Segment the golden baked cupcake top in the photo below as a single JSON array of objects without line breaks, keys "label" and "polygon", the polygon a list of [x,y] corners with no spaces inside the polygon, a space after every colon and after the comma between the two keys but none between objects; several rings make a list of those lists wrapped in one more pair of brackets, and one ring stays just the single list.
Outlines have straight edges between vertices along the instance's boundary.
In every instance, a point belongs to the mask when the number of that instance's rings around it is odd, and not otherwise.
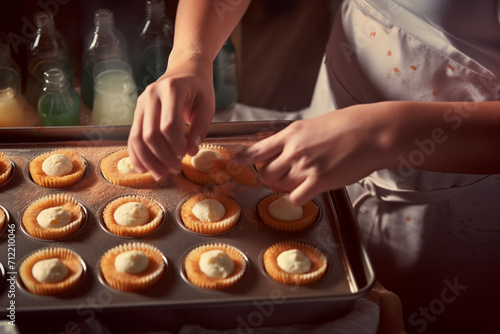
[{"label": "golden baked cupcake top", "polygon": [[185,275],[188,281],[197,286],[202,288],[219,290],[226,289],[234,285],[242,278],[246,271],[247,267],[247,260],[239,250],[234,247],[220,243],[213,243],[199,246],[190,251],[184,260],[183,267]]},{"label": "golden baked cupcake top", "polygon": [[272,194],[263,198],[257,205],[257,212],[260,219],[266,226],[279,231],[299,231],[307,228],[311,226],[316,222],[319,212],[319,208],[314,201],[310,201],[302,206],[296,206],[289,202],[288,194]]},{"label": "golden baked cupcake top", "polygon": [[21,264],[19,270],[19,276],[25,288],[30,292],[38,295],[49,296],[59,295],[73,290],[82,279],[84,274],[83,262],[79,255],[71,250],[57,247],[58,248],[49,248],[38,250],[27,257]]},{"label": "golden baked cupcake top", "polygon": [[151,185],[156,181],[150,172],[142,173],[136,172],[131,163],[128,151],[125,149],[111,153],[102,159],[100,165],[100,170],[103,177],[109,182],[116,185],[131,187],[141,187]]},{"label": "golden baked cupcake top", "polygon": [[11,176],[13,171],[13,168],[11,160],[3,153],[0,152],[0,186],[7,182]]},{"label": "golden baked cupcake top", "polygon": [[40,198],[29,205],[24,212],[21,219],[22,224],[26,232],[33,237],[46,240],[60,240],[70,236],[80,229],[84,222],[85,217],[85,213],[81,205],[77,202],[75,198],[70,195],[64,194],[54,194]]},{"label": "golden baked cupcake top", "polygon": [[211,235],[223,233],[228,231],[235,227],[239,219],[241,212],[241,208],[237,201],[225,195],[219,194],[201,193],[193,196],[183,203],[180,210],[180,217],[185,227],[194,232]]},{"label": "golden baked cupcake top", "polygon": [[328,262],[326,257],[323,252],[313,245],[299,241],[286,241],[274,244],[265,251],[263,257],[263,262],[264,268],[268,275],[277,282],[289,285],[308,285],[316,282],[324,276],[327,270]]},{"label": "golden baked cupcake top", "polygon": [[100,270],[105,283],[113,288],[123,291],[137,291],[146,289],[151,287],[158,283],[165,273],[167,268],[163,255],[156,247],[143,243],[129,243],[117,246],[107,251],[102,257],[100,261]]},{"label": "golden baked cupcake top", "polygon": [[108,203],[103,210],[102,216],[102,220],[107,230],[114,234],[125,237],[142,237],[151,233],[158,229],[164,218],[164,213],[162,207],[154,200],[147,197],[136,195],[130,195],[117,198]]},{"label": "golden baked cupcake top", "polygon": [[227,162],[231,159],[231,153],[223,146],[204,144],[199,146],[199,150],[195,156],[185,155],[182,160],[182,170],[185,177],[192,182],[203,185],[212,184],[222,184],[228,182],[230,179],[226,166]]},{"label": "golden baked cupcake top", "polygon": [[82,179],[85,174],[87,168],[85,160],[78,152],[71,150],[57,150],[52,152],[48,152],[41,155],[32,160],[29,164],[29,174],[33,182],[41,186],[49,188],[64,188],[75,184]]}]

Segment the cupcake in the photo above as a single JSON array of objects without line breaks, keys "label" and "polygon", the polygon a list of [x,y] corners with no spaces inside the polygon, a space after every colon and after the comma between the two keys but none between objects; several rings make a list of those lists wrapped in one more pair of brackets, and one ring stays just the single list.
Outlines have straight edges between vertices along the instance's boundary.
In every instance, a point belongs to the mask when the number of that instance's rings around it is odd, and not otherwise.
[{"label": "cupcake", "polygon": [[231,179],[226,169],[226,164],[231,158],[231,154],[226,148],[215,145],[200,145],[199,150],[195,156],[185,155],[182,161],[182,170],[185,177],[192,182],[203,185],[212,184],[222,184],[227,182]]},{"label": "cupcake", "polygon": [[313,225],[317,219],[319,211],[318,207],[314,201],[310,201],[302,206],[296,206],[289,202],[288,195],[282,194],[272,194],[263,198],[257,205],[257,212],[260,219],[266,226],[279,231],[299,231],[307,228]]},{"label": "cupcake", "polygon": [[100,169],[103,177],[112,184],[129,187],[138,187],[151,185],[156,181],[150,172],[142,173],[137,173],[131,163],[129,155],[127,150],[121,150],[110,154],[101,160]]},{"label": "cupcake", "polygon": [[125,237],[142,237],[153,232],[159,227],[163,220],[164,215],[162,207],[154,200],[143,196],[134,195],[120,197],[112,201],[105,206],[102,215],[102,219],[105,226],[111,233]]},{"label": "cupcake", "polygon": [[327,260],[325,255],[317,248],[307,243],[298,241],[287,241],[277,243],[268,248],[263,255],[263,262],[264,268],[268,275],[277,282],[289,285],[308,285],[316,282],[325,275],[327,267]]},{"label": "cupcake", "polygon": [[226,244],[216,243],[214,244],[208,244],[199,246],[190,251],[186,257],[183,266],[185,275],[188,281],[197,286],[202,288],[219,290],[228,288],[234,285],[242,278],[246,271],[247,265],[246,259],[239,250]]},{"label": "cupcake", "polygon": [[237,223],[241,213],[241,209],[238,203],[233,199],[227,196],[220,194],[200,193],[190,198],[181,206],[180,213],[181,219],[185,227],[192,231],[203,234],[213,235],[223,233],[232,229]]},{"label": "cupcake", "polygon": [[2,232],[5,227],[7,223],[7,217],[6,213],[2,207],[0,205],[0,232]]},{"label": "cupcake", "polygon": [[83,224],[85,217],[85,212],[81,206],[72,196],[65,194],[55,194],[40,198],[29,205],[22,215],[21,221],[26,232],[33,237],[46,240],[59,240],[68,237],[78,231]]},{"label": "cupcake", "polygon": [[29,164],[29,173],[32,180],[38,185],[49,188],[64,188],[75,184],[83,178],[87,167],[84,159],[77,152],[69,150],[58,150],[51,152],[45,153],[32,160]]},{"label": "cupcake", "polygon": [[19,270],[19,276],[25,288],[30,292],[38,295],[49,296],[58,295],[69,292],[76,287],[83,277],[84,273],[83,262],[79,255],[69,249],[63,248],[49,248],[36,251],[27,257],[21,264]]},{"label": "cupcake", "polygon": [[105,253],[100,260],[100,270],[103,278],[106,284],[115,289],[123,291],[137,291],[149,288],[157,284],[166,272],[166,264],[162,253],[156,248],[150,245],[143,243],[130,243],[116,246]]},{"label": "cupcake", "polygon": [[12,174],[13,169],[11,160],[4,154],[0,152],[0,186],[7,182]]},{"label": "cupcake", "polygon": [[234,161],[235,160],[230,160],[226,165],[226,169],[231,178],[240,183],[254,188],[259,188],[264,186],[258,178],[258,173],[254,170],[254,166],[250,165],[241,165]]}]

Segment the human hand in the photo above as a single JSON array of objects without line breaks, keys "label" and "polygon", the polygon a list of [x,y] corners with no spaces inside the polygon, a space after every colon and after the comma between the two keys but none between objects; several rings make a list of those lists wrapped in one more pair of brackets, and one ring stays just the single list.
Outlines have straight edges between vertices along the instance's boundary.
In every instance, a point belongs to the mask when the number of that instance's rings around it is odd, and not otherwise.
[{"label": "human hand", "polygon": [[375,170],[384,167],[384,153],[376,149],[384,137],[380,120],[369,116],[371,111],[367,109],[381,106],[370,106],[359,105],[331,112],[315,118],[294,122],[281,131],[253,145],[239,153],[236,161],[241,164],[263,164],[259,171],[259,177],[262,182],[276,192],[290,192],[290,202],[296,205],[302,205],[312,199],[316,195],[325,191],[339,188],[358,180]]},{"label": "human hand", "polygon": [[[138,172],[151,171],[155,179],[159,179],[167,173],[178,173],[181,169],[181,163],[178,157],[187,154],[194,155],[198,151],[198,146],[205,137],[214,114],[215,104],[213,85],[213,72],[211,63],[207,63],[184,61],[177,62],[171,61],[165,74],[155,82],[149,85],[143,93],[139,96],[128,141],[128,149],[132,164]],[[184,131],[184,121],[191,125],[187,136]]]}]

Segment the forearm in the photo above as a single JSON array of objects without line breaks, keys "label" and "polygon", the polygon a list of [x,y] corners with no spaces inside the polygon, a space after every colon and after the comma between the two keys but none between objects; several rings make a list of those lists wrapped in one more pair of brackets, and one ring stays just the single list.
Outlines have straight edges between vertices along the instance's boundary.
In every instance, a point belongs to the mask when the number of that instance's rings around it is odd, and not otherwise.
[{"label": "forearm", "polygon": [[169,64],[174,64],[178,61],[184,61],[188,60],[196,63],[211,64],[224,43],[240,20],[248,7],[251,0],[180,0],[178,6],[176,20],[174,42],[173,49],[169,59]]},{"label": "forearm", "polygon": [[387,149],[386,161],[387,167],[396,168],[409,168],[448,172],[479,174],[488,173],[500,173],[500,101],[482,102],[395,102],[386,102],[387,109],[383,111],[388,131],[384,134],[380,133],[378,144]]}]

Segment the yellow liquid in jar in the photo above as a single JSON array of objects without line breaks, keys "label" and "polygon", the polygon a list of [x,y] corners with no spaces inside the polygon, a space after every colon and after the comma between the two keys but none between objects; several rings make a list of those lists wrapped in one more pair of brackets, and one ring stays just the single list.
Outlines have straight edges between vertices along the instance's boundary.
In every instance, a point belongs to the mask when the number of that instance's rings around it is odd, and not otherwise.
[{"label": "yellow liquid in jar", "polygon": [[24,102],[21,96],[16,94],[14,89],[10,88],[0,90],[0,127],[19,127],[26,126],[26,120],[24,108]]}]

